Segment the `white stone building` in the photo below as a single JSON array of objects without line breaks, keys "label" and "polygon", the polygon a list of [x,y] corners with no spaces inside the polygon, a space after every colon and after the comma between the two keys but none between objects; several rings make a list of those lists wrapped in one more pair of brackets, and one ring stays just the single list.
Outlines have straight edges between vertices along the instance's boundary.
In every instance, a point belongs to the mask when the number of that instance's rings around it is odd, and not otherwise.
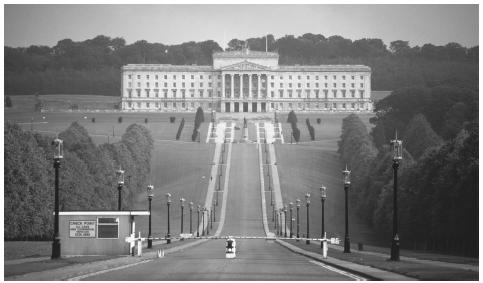
[{"label": "white stone building", "polygon": [[330,65],[308,66],[301,65],[287,66],[278,64],[279,54],[271,52],[263,52],[246,50],[213,53],[213,66],[154,64],[129,64],[122,67],[122,87],[121,102],[123,111],[141,111],[168,112],[195,111],[200,105],[205,111],[230,112],[269,112],[278,111],[285,112],[290,110],[312,112],[340,111],[345,112],[360,111],[364,112],[372,111],[371,90],[371,68],[361,65]]}]

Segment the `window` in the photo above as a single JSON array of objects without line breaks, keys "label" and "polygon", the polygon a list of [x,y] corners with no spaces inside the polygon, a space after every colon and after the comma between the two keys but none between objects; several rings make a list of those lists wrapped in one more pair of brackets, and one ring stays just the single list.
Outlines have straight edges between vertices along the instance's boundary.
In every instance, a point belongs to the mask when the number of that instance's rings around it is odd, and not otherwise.
[{"label": "window", "polygon": [[326,100],[328,97],[328,91],[326,88],[324,91],[324,96]]},{"label": "window", "polygon": [[301,76],[298,76],[298,80],[302,79],[301,78]]},{"label": "window", "polygon": [[326,76],[325,74],[324,79],[327,80],[328,78],[327,74]]},{"label": "window", "polygon": [[308,89],[310,87],[310,83],[307,83],[306,86]]},{"label": "window", "polygon": [[273,88],[274,87],[274,83],[272,81],[271,83],[271,87]]},{"label": "window", "polygon": [[149,79],[149,75],[146,75],[146,79],[150,80]]},{"label": "window", "polygon": [[164,98],[167,98],[168,90],[166,89],[163,90],[164,96]]},{"label": "window", "polygon": [[195,91],[194,89],[190,89],[190,95],[193,99]]},{"label": "window", "polygon": [[141,87],[141,83],[139,82],[137,82],[137,87],[140,88]]},{"label": "window", "polygon": [[283,83],[280,83],[280,88],[283,88]]},{"label": "window", "polygon": [[297,84],[298,88],[301,88],[301,83],[299,83]]},{"label": "window", "polygon": [[169,78],[168,77],[165,73],[164,78],[165,79]]},{"label": "window", "polygon": [[130,89],[128,89],[128,94],[130,99],[132,96],[132,90]]},{"label": "window", "polygon": [[155,82],[155,87],[159,87],[159,83],[157,82]]},{"label": "window", "polygon": [[173,97],[174,98],[176,98],[176,89],[172,89]]},{"label": "window", "polygon": [[132,79],[132,75],[130,73],[128,76],[128,79]]},{"label": "window", "polygon": [[280,80],[283,80],[283,76],[280,76]]},{"label": "window", "polygon": [[337,78],[337,76],[335,75],[333,75],[333,79],[336,80]]},{"label": "window", "polygon": [[345,88],[346,86],[346,84],[344,83],[342,83],[342,87]]},{"label": "window", "polygon": [[139,102],[137,102],[137,107],[140,108],[141,108],[141,103]]},{"label": "window", "polygon": [[221,82],[218,82],[217,84],[217,88],[218,86],[220,88],[221,86]]},{"label": "window", "polygon": [[318,100],[319,96],[319,90],[315,90],[316,97]]},{"label": "window", "polygon": [[137,92],[137,96],[140,97],[141,91],[142,90],[138,89],[135,91]]},{"label": "window", "polygon": [[354,98],[355,96],[355,90],[350,90],[351,94],[351,97]]},{"label": "window", "polygon": [[274,103],[272,101],[271,105],[271,109],[275,108],[274,107]]},{"label": "window", "polygon": [[364,94],[364,90],[360,90],[359,93],[360,91],[360,98],[363,98]]},{"label": "window", "polygon": [[342,106],[342,108],[346,109],[346,103],[343,103]]},{"label": "window", "polygon": [[176,87],[176,82],[173,82],[173,87]]},{"label": "window", "polygon": [[328,86],[328,83],[324,83],[325,88],[329,87]]},{"label": "window", "polygon": [[191,86],[192,87],[194,87],[194,83],[192,81]]},{"label": "window", "polygon": [[203,79],[203,75],[200,75],[200,79]]},{"label": "window", "polygon": [[211,81],[212,77],[211,74],[210,76],[209,74],[208,79],[210,79]]},{"label": "window", "polygon": [[212,87],[212,83],[210,81],[208,84],[208,87]]},{"label": "window", "polygon": [[341,90],[343,98],[347,97],[346,96],[346,90],[342,89],[344,90]]},{"label": "window", "polygon": [[292,98],[292,90],[288,90],[288,94],[289,98]]},{"label": "window", "polygon": [[129,89],[130,88],[132,87],[132,83],[130,81],[128,84]]},{"label": "window", "polygon": [[147,86],[149,89],[150,85],[148,81],[146,84],[146,88]]},{"label": "window", "polygon": [[310,90],[308,89],[304,91],[306,92],[306,98],[309,98],[310,96]]},{"label": "window", "polygon": [[316,80],[319,80],[319,76],[316,76]]},{"label": "window", "polygon": [[319,83],[316,83],[316,88],[319,88]]},{"label": "window", "polygon": [[292,80],[292,75],[289,75],[289,79]]},{"label": "window", "polygon": [[154,90],[155,94],[155,97],[158,98],[159,96],[159,90],[157,89]]},{"label": "window", "polygon": [[176,80],[176,75],[173,75],[173,79]]},{"label": "window", "polygon": [[365,78],[362,76],[360,76],[360,79],[363,80]]},{"label": "window", "polygon": [[158,75],[155,75],[155,79],[158,80]]},{"label": "window", "polygon": [[203,83],[201,81],[200,83],[200,87],[203,87]]},{"label": "window", "polygon": [[148,101],[146,104],[147,109],[148,108],[150,108],[150,103]]},{"label": "window", "polygon": [[141,76],[139,75],[137,75],[137,79],[141,79]]},{"label": "window", "polygon": [[274,80],[274,76],[272,74],[271,79]]},{"label": "window", "polygon": [[271,96],[273,99],[274,95],[274,91],[271,91]]},{"label": "window", "polygon": [[128,102],[128,107],[131,108],[132,108],[132,103],[130,102]]},{"label": "window", "polygon": [[337,90],[333,90],[333,97],[335,98],[337,94]]},{"label": "window", "polygon": [[184,89],[185,86],[185,82],[182,82],[182,86]]},{"label": "window", "polygon": [[335,103],[333,103],[333,108],[336,109],[337,109],[337,104]]},{"label": "window", "polygon": [[356,78],[353,76],[351,76],[351,79],[354,80]]},{"label": "window", "polygon": [[355,84],[353,83],[351,83],[351,87],[354,88],[355,86]]},{"label": "window", "polygon": [[301,98],[301,90],[299,89],[298,88],[297,93],[298,98]]},{"label": "window", "polygon": [[166,108],[168,107],[167,102],[164,103],[164,104],[165,109]]},{"label": "window", "polygon": [[194,79],[194,75],[191,75],[191,79]]},{"label": "window", "polygon": [[182,98],[185,98],[185,89],[183,89],[181,90],[182,96]]},{"label": "window", "polygon": [[279,90],[279,97],[282,98],[283,98],[283,90]]},{"label": "window", "polygon": [[164,84],[164,87],[168,87],[168,83],[166,81]]},{"label": "window", "polygon": [[337,86],[337,84],[335,83],[333,83],[333,87],[336,88]]},{"label": "window", "polygon": [[185,79],[185,75],[182,75],[182,79],[184,80]]},{"label": "window", "polygon": [[148,97],[149,97],[150,89],[145,89],[146,95]]},{"label": "window", "polygon": [[310,76],[308,74],[307,79],[308,80],[310,80]]},{"label": "window", "polygon": [[208,90],[208,97],[212,97],[212,90]]},{"label": "window", "polygon": [[345,75],[343,75],[342,78],[344,81],[346,79]]},{"label": "window", "polygon": [[205,92],[201,89],[200,91],[199,89],[199,97],[202,98],[203,96],[203,92]]},{"label": "window", "polygon": [[157,101],[155,104],[155,108],[159,108],[159,103]]},{"label": "window", "polygon": [[351,103],[351,108],[354,109],[355,107],[355,103]]},{"label": "window", "polygon": [[292,83],[289,83],[289,88],[292,88]]},{"label": "window", "polygon": [[221,75],[218,75],[217,78],[220,79],[221,79]]},{"label": "window", "polygon": [[364,86],[364,84],[362,83],[360,83],[360,87],[363,88]]}]

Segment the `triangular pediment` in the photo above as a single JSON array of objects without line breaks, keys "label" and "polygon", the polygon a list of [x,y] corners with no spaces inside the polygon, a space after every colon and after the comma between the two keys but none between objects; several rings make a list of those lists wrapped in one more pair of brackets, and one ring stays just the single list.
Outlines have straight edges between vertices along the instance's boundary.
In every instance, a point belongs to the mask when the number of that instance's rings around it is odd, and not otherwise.
[{"label": "triangular pediment", "polygon": [[221,69],[225,71],[230,70],[245,70],[243,71],[252,70],[267,70],[270,68],[265,66],[250,62],[246,60],[245,61],[222,67]]}]

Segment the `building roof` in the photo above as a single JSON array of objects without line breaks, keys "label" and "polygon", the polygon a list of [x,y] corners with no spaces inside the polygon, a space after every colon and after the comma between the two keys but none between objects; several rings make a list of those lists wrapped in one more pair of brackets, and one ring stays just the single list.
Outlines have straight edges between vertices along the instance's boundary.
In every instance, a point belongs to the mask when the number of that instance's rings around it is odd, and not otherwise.
[{"label": "building roof", "polygon": [[371,68],[367,66],[363,65],[289,65],[280,65],[277,71],[290,71],[315,72],[319,71],[324,72],[345,72],[349,71],[358,72],[371,72]]},{"label": "building roof", "polygon": [[207,65],[182,65],[160,64],[129,64],[122,67],[122,71],[173,71],[178,72],[187,71],[199,72],[208,71],[206,72],[214,71],[213,66]]},{"label": "building roof", "polygon": [[222,52],[216,52],[213,54],[213,58],[279,58],[279,57],[278,53],[272,52],[253,51],[248,49],[243,49],[245,50],[226,51]]},{"label": "building roof", "polygon": [[59,211],[59,215],[70,216],[77,216],[75,215],[82,216],[96,216],[94,215],[103,216],[109,216],[128,215],[148,215],[151,213],[148,211],[137,210],[131,211],[103,211],[105,210],[97,211],[85,211],[79,210],[81,211]]},{"label": "building roof", "polygon": [[253,70],[262,70],[264,69],[276,72],[278,71],[287,72],[297,72],[295,71],[307,72],[371,72],[371,68],[364,65],[289,65],[281,65],[277,68],[274,69],[250,62],[245,61],[223,67],[220,69],[214,69],[213,66],[205,65],[182,65],[160,64],[129,64],[122,67],[122,71],[156,71],[189,72],[210,72],[222,70],[233,70],[237,69],[244,70],[250,70],[248,69],[253,66]]}]

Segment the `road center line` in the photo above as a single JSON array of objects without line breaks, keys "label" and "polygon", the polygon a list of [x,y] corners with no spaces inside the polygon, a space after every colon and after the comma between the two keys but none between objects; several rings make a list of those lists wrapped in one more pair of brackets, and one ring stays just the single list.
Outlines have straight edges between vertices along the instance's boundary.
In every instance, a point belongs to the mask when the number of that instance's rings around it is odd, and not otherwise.
[{"label": "road center line", "polygon": [[350,273],[336,268],[322,263],[317,261],[312,260],[308,261],[314,264],[322,267],[332,271],[343,275],[351,278],[357,281],[366,281],[368,280],[364,278]]}]

